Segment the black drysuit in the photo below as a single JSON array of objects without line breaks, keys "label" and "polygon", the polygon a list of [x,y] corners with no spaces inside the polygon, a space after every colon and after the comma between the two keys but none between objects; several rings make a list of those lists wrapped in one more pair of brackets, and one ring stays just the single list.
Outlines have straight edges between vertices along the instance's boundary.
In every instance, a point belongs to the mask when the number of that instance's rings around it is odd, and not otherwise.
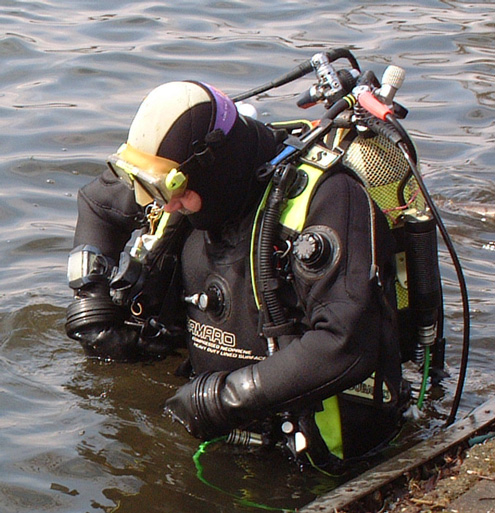
[{"label": "black drysuit", "polygon": [[[280,297],[286,310],[295,321],[293,334],[280,338],[280,350],[267,358],[266,341],[260,336],[259,315],[254,299],[250,267],[250,237],[256,205],[238,222],[229,223],[213,233],[193,229],[185,240],[180,257],[183,293],[186,298],[205,291],[213,284],[218,286],[224,295],[222,312],[202,311],[188,302],[185,334],[195,381],[184,387],[183,397],[169,400],[168,411],[182,422],[195,437],[208,438],[228,432],[231,428],[249,426],[251,422],[279,412],[307,413],[320,408],[322,400],[338,394],[341,418],[344,458],[360,456],[396,434],[400,419],[401,362],[394,301],[393,243],[384,216],[370,200],[364,188],[341,168],[329,172],[320,180],[310,204],[305,223],[307,227],[321,225],[331,228],[340,240],[342,256],[337,269],[316,279],[289,272],[291,279],[282,288]],[[81,190],[79,198],[79,217],[74,244],[91,244],[116,261],[132,230],[142,225],[144,215],[133,200],[132,192],[107,172]],[[355,391],[372,375],[374,387],[366,393],[349,393],[350,388]]]}]

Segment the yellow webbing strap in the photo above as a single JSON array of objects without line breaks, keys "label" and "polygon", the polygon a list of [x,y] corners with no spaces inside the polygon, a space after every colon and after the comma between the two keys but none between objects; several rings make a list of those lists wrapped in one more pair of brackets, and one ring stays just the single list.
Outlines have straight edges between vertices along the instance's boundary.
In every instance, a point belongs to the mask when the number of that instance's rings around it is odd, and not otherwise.
[{"label": "yellow webbing strap", "polygon": [[[281,215],[280,223],[294,232],[301,232],[305,225],[308,209],[314,188],[324,171],[308,164],[302,164],[298,169],[307,175],[308,181],[303,191],[297,196],[287,200],[287,204]],[[323,410],[315,413],[315,422],[328,449],[334,456],[343,459],[343,447],[340,412],[337,396],[333,396],[323,401]],[[251,277],[253,290],[257,308],[260,309],[260,304],[255,276],[255,247],[258,234],[260,217],[271,189],[269,184],[257,212],[251,238]]]},{"label": "yellow webbing strap", "polygon": [[323,171],[307,164],[302,164],[298,169],[306,174],[308,178],[308,182],[301,194],[293,198],[287,200],[287,204],[280,218],[280,223],[284,226],[294,231],[299,232],[303,230],[306,220],[307,212],[313,190],[317,182],[323,173]]}]

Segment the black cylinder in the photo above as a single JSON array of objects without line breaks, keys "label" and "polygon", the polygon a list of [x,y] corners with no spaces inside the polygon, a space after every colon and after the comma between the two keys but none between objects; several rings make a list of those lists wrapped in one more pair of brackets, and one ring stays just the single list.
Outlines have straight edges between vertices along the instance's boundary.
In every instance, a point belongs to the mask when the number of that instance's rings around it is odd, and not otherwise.
[{"label": "black cylinder", "polygon": [[406,215],[404,220],[406,257],[409,303],[415,314],[417,327],[422,328],[435,325],[438,317],[438,312],[441,305],[441,287],[438,257],[436,226],[435,220],[427,214],[419,215]]}]

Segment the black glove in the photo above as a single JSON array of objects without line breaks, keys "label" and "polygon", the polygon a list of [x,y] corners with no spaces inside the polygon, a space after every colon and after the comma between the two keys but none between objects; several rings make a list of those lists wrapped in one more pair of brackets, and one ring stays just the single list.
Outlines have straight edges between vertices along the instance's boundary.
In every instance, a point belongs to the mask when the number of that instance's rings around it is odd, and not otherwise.
[{"label": "black glove", "polygon": [[129,361],[138,359],[139,349],[139,335],[137,331],[124,326],[113,326],[105,327],[99,326],[97,327],[89,328],[83,331],[75,333],[72,337],[79,342],[88,356],[107,360],[124,361]]},{"label": "black glove", "polygon": [[79,342],[88,356],[98,358],[104,360],[109,360],[123,362],[131,362],[154,359],[161,359],[168,355],[173,351],[177,344],[173,336],[158,336],[151,338],[144,338],[140,336],[139,331],[126,325],[119,326],[109,326],[105,327],[99,326],[91,328],[71,334],[71,338]]},{"label": "black glove", "polygon": [[238,427],[243,423],[264,416],[265,412],[266,400],[260,389],[254,365],[248,366],[232,372],[216,372],[203,374],[180,388],[175,395],[166,401],[165,412],[171,415],[174,420],[178,420],[194,438],[210,439],[229,433],[233,428]]},{"label": "black glove", "polygon": [[130,326],[124,323],[127,313],[123,308],[114,304],[108,293],[106,288],[101,285],[97,287],[92,286],[80,291],[68,308],[67,313],[66,332],[69,337],[79,342],[88,356],[107,360],[122,361],[135,361],[147,359],[157,359],[166,356],[177,345],[178,335],[168,332],[160,333],[160,330],[148,328],[143,335],[139,327]]}]

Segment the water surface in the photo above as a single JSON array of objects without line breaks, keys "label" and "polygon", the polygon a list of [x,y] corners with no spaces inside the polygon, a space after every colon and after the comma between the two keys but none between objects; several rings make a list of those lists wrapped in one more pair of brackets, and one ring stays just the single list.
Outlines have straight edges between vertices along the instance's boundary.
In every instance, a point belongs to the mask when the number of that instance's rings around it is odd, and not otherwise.
[{"label": "water surface", "polygon": [[[122,1],[3,1],[0,10],[0,120],[3,152],[0,156],[0,472],[0,498],[2,513],[23,512],[224,512],[256,510],[255,505],[294,509],[335,486],[334,480],[323,475],[301,474],[280,456],[252,455],[213,444],[199,460],[204,468],[199,478],[192,457],[199,445],[161,413],[164,400],[178,382],[173,373],[179,358],[150,365],[99,364],[85,359],[79,347],[63,335],[64,314],[71,297],[65,281],[65,266],[76,222],[76,191],[104,169],[104,159],[123,142],[130,122],[143,96],[165,80],[201,79],[234,94],[271,80],[321,50],[343,46],[351,48],[364,69],[373,69],[379,77],[389,63],[404,67],[408,75],[397,99],[411,110],[404,124],[416,139],[427,184],[440,205],[464,269],[470,292],[472,319],[472,352],[460,416],[493,395],[495,358],[493,349],[495,222],[449,205],[473,202],[495,206],[494,139],[495,3],[483,1],[427,0],[414,2],[338,1],[186,1],[178,2]],[[450,378],[445,381],[432,408],[439,419],[448,412],[456,383],[462,337],[462,318],[455,273],[443,244],[440,256],[444,281]],[[295,96],[312,82],[309,78],[263,94],[252,100],[264,121],[303,116],[295,105]]]}]

